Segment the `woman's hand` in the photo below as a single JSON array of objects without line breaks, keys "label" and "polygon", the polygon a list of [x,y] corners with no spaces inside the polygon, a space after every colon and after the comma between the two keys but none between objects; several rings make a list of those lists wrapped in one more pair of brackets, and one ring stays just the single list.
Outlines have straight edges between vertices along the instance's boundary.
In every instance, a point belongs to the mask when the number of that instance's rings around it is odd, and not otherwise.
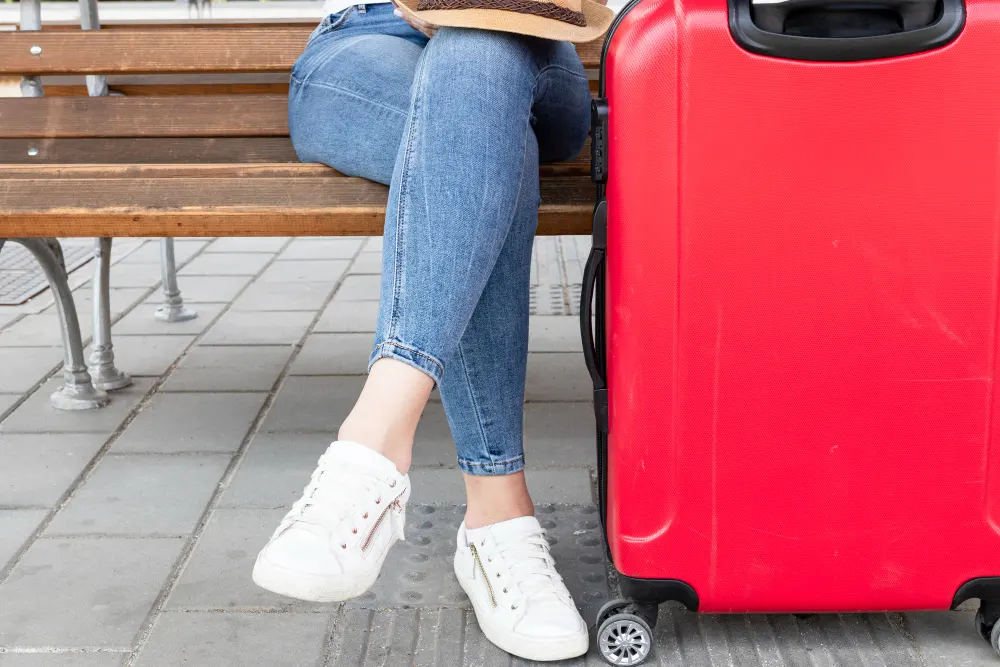
[{"label": "woman's hand", "polygon": [[437,30],[438,26],[433,25],[411,14],[393,1],[395,7],[394,14],[405,21],[412,27],[425,35],[429,38],[433,36]]}]

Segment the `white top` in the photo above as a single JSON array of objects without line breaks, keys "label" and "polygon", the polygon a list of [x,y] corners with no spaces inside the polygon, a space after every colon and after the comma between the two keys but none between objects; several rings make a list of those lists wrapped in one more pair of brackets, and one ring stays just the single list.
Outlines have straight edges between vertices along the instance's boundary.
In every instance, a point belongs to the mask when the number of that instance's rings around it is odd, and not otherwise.
[{"label": "white top", "polygon": [[[341,12],[349,7],[360,4],[358,0],[325,0],[323,7],[323,13],[324,17],[333,14]],[[379,0],[375,2],[367,2],[363,4],[384,4],[387,0]]]}]

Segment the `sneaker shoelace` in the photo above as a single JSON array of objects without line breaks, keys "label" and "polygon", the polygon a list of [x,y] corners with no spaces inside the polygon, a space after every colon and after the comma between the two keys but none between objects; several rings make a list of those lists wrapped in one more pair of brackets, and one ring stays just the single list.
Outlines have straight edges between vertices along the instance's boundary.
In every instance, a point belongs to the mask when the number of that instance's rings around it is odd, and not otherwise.
[{"label": "sneaker shoelace", "polygon": [[[334,532],[342,547],[346,546],[349,536],[356,536],[360,531],[359,522],[368,520],[372,512],[383,512],[392,501],[382,497],[378,490],[379,480],[363,471],[355,469],[344,470],[343,461],[336,461],[324,454],[320,459],[300,499],[294,503],[278,529],[278,533],[295,524],[301,524],[315,526]],[[397,484],[394,479],[389,486],[393,488]]]},{"label": "sneaker shoelace", "polygon": [[555,568],[555,562],[549,551],[549,544],[545,537],[545,530],[540,530],[497,545],[497,554],[504,557],[514,582],[523,600],[512,605],[515,610],[522,605],[524,600],[551,597],[563,602],[572,602],[562,580]]}]

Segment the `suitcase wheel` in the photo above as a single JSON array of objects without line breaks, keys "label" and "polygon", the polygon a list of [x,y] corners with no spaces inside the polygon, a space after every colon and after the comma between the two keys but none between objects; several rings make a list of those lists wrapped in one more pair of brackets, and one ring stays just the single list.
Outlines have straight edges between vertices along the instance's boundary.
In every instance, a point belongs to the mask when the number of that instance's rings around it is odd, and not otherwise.
[{"label": "suitcase wheel", "polygon": [[599,650],[602,656],[609,664],[629,667],[643,663],[652,651],[652,632],[648,623],[637,614],[617,612],[606,615],[597,632]]},{"label": "suitcase wheel", "polygon": [[982,601],[976,615],[975,619],[976,627],[981,635],[992,647],[997,654],[1000,655],[1000,603],[988,601]]}]

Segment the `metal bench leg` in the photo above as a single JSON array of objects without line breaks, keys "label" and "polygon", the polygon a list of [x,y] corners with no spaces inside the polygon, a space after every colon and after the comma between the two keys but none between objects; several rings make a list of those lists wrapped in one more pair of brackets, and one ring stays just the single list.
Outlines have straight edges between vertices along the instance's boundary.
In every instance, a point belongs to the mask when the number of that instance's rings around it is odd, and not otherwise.
[{"label": "metal bench leg", "polygon": [[94,335],[92,349],[88,364],[94,386],[102,390],[109,391],[123,388],[132,384],[132,378],[115,367],[113,348],[111,337],[110,268],[112,238],[97,238],[95,242],[95,254],[96,264],[93,288],[94,294],[94,306],[93,310],[94,324]]},{"label": "metal bench leg", "polygon": [[68,276],[59,259],[46,239],[34,238],[10,239],[20,244],[30,251],[42,267],[54,294],[61,325],[65,358],[63,373],[65,385],[51,396],[52,407],[62,410],[78,410],[98,408],[107,404],[110,400],[105,392],[94,387],[84,361],[84,355],[79,323],[72,293],[69,286]]},{"label": "metal bench leg", "polygon": [[185,307],[177,284],[176,267],[174,252],[174,242],[172,238],[161,238],[161,261],[164,303],[155,313],[155,318],[168,322],[179,322],[191,320],[197,317],[197,312]]}]

